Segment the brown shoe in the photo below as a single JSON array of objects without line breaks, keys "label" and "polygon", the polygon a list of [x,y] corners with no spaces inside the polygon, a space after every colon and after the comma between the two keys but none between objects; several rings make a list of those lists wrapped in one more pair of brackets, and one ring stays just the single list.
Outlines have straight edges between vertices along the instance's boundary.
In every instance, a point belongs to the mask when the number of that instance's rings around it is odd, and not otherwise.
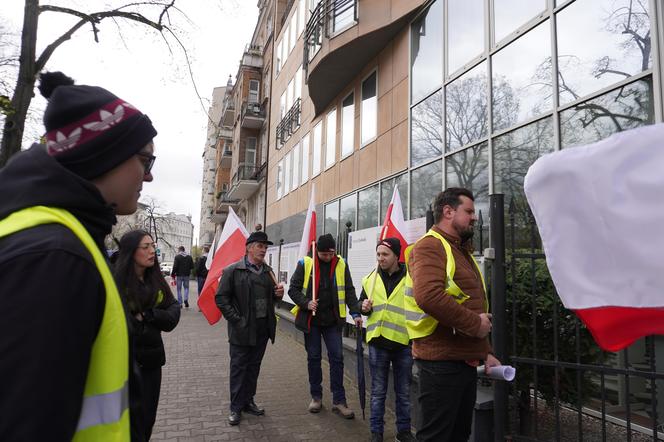
[{"label": "brown shoe", "polygon": [[308,411],[311,413],[318,413],[321,411],[322,407],[322,403],[321,399],[312,398],[312,399],[308,407]]},{"label": "brown shoe", "polygon": [[332,409],[333,412],[340,414],[343,418],[348,419],[353,419],[354,417],[354,412],[349,408],[348,408],[346,404],[333,404]]}]

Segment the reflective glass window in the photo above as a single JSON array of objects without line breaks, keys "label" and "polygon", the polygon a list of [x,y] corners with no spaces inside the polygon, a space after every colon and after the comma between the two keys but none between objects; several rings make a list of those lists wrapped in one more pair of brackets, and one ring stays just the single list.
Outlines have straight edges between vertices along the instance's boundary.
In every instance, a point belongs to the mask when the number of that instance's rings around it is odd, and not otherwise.
[{"label": "reflective glass window", "polygon": [[322,120],[314,127],[313,136],[313,142],[312,165],[312,176],[315,176],[319,174],[321,169],[321,160],[322,138]]},{"label": "reflective glass window", "polygon": [[570,102],[648,69],[652,66],[652,57],[650,39],[650,19],[647,1],[615,0],[577,0],[557,14],[559,86],[559,95],[561,104]]},{"label": "reflective glass window", "polygon": [[376,137],[377,131],[377,77],[376,72],[374,72],[362,82],[362,93],[361,116],[361,141],[363,145],[371,141]]},{"label": "reflective glass window", "polygon": [[560,121],[561,143],[562,147],[587,144],[597,141],[617,132],[653,123],[654,117],[652,82],[651,77],[623,86],[594,99],[576,105],[560,113]]},{"label": "reflective glass window", "polygon": [[448,40],[447,38],[448,75],[453,73],[467,63],[484,52],[485,41],[484,28],[485,30],[484,19],[484,0],[466,0],[464,1],[452,1],[448,2],[447,21],[448,25],[447,30]]},{"label": "reflective glass window", "polygon": [[[488,207],[488,154],[487,143],[484,142],[449,156],[445,158],[446,187],[463,187],[472,191],[476,199],[475,204],[477,210],[478,203],[486,210]],[[489,211],[485,211],[486,216]]]},{"label": "reflective glass window", "polygon": [[446,151],[452,151],[487,136],[488,132],[487,69],[487,63],[484,62],[474,68],[455,80],[446,87]]},{"label": "reflective glass window", "polygon": [[438,157],[442,154],[443,146],[442,105],[442,91],[438,91],[411,109],[411,165],[416,165],[428,160]]},{"label": "reflective glass window", "polygon": [[356,212],[357,194],[353,192],[353,194],[341,199],[340,202],[340,227],[341,231],[345,232],[347,227],[346,228],[346,223],[349,222],[351,223],[351,227],[354,231],[356,228]]},{"label": "reflective glass window", "polygon": [[550,30],[549,21],[546,21],[495,54],[492,58],[493,130],[505,129],[525,120],[542,114],[551,110],[552,106],[552,78],[550,50]]},{"label": "reflective glass window", "polygon": [[327,114],[326,120],[326,155],[325,166],[326,168],[330,167],[335,164],[336,158],[336,109]]},{"label": "reflective glass window", "polygon": [[499,42],[531,19],[546,9],[546,0],[494,0],[495,34],[495,41]]},{"label": "reflective glass window", "polygon": [[334,0],[334,19],[333,21],[334,31],[338,31],[343,29],[350,25],[354,22],[354,9],[355,3],[354,1],[340,0]]},{"label": "reflective glass window", "polygon": [[342,158],[352,153],[354,149],[354,123],[355,119],[354,102],[354,98],[353,94],[351,94],[342,101],[342,137],[341,156]]},{"label": "reflective glass window", "polygon": [[306,134],[302,139],[301,143],[302,149],[302,159],[301,161],[302,165],[301,180],[301,184],[305,184],[308,180],[309,176],[309,134]]},{"label": "reflective glass window", "polygon": [[325,205],[325,209],[324,220],[325,218],[324,231],[325,233],[329,233],[336,237],[338,233],[339,215],[339,202],[338,200]]},{"label": "reflective glass window", "polygon": [[408,175],[405,173],[392,179],[384,181],[380,184],[381,188],[380,190],[381,212],[379,222],[382,223],[385,217],[386,212],[392,197],[395,183],[397,185],[404,211],[404,219],[408,219],[407,203],[408,199]]},{"label": "reflective glass window", "polygon": [[442,47],[443,43],[443,0],[438,0],[419,18],[412,24],[411,31],[411,103],[417,102],[441,86],[443,73]]},{"label": "reflective glass window", "polygon": [[[358,205],[359,207],[357,221],[357,226],[355,230],[359,230],[367,228],[374,227],[379,225],[378,213],[379,195],[379,188],[377,184],[371,187],[361,191],[358,194]],[[402,200],[402,205],[405,203]]]},{"label": "reflective glass window", "polygon": [[523,195],[523,180],[530,166],[543,154],[553,151],[554,146],[553,139],[553,128],[552,121],[549,117],[499,136],[493,140],[494,162],[494,192],[506,194],[505,199],[508,204],[511,197]]},{"label": "reflective glass window", "polygon": [[415,170],[411,171],[411,189],[418,189],[412,193],[410,207],[410,219],[414,219],[424,217],[428,209],[435,197],[442,189],[442,161],[439,160]]}]

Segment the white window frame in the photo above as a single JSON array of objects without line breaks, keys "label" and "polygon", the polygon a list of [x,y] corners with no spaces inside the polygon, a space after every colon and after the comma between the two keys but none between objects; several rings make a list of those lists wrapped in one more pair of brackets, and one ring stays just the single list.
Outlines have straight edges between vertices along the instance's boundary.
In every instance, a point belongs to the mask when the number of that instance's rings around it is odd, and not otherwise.
[{"label": "white window frame", "polygon": [[285,155],[283,160],[284,166],[284,181],[283,190],[284,188],[283,195],[285,196],[289,193],[291,184],[291,176],[290,172],[291,164],[291,151]]},{"label": "white window frame", "polygon": [[306,13],[305,0],[299,0],[298,11],[298,15],[299,29],[298,36],[302,34],[302,33],[306,28]]},{"label": "white window frame", "polygon": [[325,117],[326,129],[325,161],[325,171],[336,164],[336,140],[337,118],[337,110],[335,106]]},{"label": "white window frame", "polygon": [[283,195],[282,196],[283,190],[283,161],[279,161],[277,165],[276,182],[276,186],[277,200],[281,199]]},{"label": "white window frame", "polygon": [[302,159],[301,161],[302,165],[301,180],[301,184],[304,185],[308,181],[309,177],[309,171],[310,143],[309,132],[301,139],[302,153]]},{"label": "white window frame", "polygon": [[286,97],[287,90],[286,90],[282,92],[280,99],[280,119],[283,119],[287,111],[286,109],[287,99],[287,95]]},{"label": "white window frame", "polygon": [[297,99],[302,97],[303,82],[302,81],[302,67],[300,64],[300,66],[296,72],[294,79],[295,97],[294,95],[294,103]]},{"label": "white window frame", "polygon": [[296,190],[300,183],[300,171],[301,169],[300,164],[301,160],[300,153],[300,144],[299,142],[294,145],[292,152],[293,152],[292,159],[293,157],[292,163],[293,162],[291,170],[292,170],[292,179],[291,190]]},{"label": "white window frame", "polygon": [[[354,137],[355,133],[355,105],[354,90],[344,97],[340,104],[341,110],[341,159],[345,158],[353,154],[355,147],[355,141]],[[352,98],[352,103],[350,106],[344,106],[344,102],[349,98]],[[347,145],[347,135],[350,130],[350,146]],[[346,111],[348,107],[350,108],[350,119],[346,120],[348,115]]]},{"label": "white window frame", "polygon": [[[371,143],[377,139],[378,123],[378,74],[377,69],[373,69],[369,74],[364,77],[360,83],[360,144],[362,148]],[[370,138],[365,139],[364,134],[364,125],[365,101],[363,97],[363,83],[370,77],[374,74],[375,73],[375,110],[376,117],[374,123],[374,135]]]},{"label": "white window frame", "polygon": [[314,127],[313,133],[312,148],[312,178],[320,174],[321,170],[322,138],[322,128],[323,120],[321,119]]},{"label": "white window frame", "polygon": [[[260,81],[255,79],[251,79],[249,82],[248,101],[250,103],[257,104],[255,103],[260,103]],[[252,85],[255,85],[255,88],[252,88]]]},{"label": "white window frame", "polygon": [[277,73],[278,75],[280,73],[283,66],[283,39],[284,38],[280,39],[277,45],[276,63],[276,67]]},{"label": "white window frame", "polygon": [[[257,155],[257,141],[258,141],[256,137],[247,137],[245,141],[245,164],[250,165],[256,165]],[[250,153],[253,157],[253,161],[248,161]],[[253,140],[253,148],[251,147],[250,140]]]}]

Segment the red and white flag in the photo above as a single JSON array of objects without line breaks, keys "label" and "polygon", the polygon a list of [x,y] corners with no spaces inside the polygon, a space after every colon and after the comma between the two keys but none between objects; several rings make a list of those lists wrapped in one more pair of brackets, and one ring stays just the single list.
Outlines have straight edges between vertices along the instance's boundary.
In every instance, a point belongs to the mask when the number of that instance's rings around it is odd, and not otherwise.
[{"label": "red and white flag", "polygon": [[312,242],[316,241],[316,224],[315,199],[315,185],[312,184],[311,194],[301,241],[298,254],[299,258],[306,257],[311,248]]},{"label": "red and white flag", "polygon": [[401,246],[400,262],[404,262],[404,255],[408,244],[405,238],[406,227],[403,215],[403,211],[400,196],[396,185],[393,192],[392,199],[388,207],[383,225],[381,229],[379,239],[382,240],[386,238],[393,237],[399,239]]},{"label": "red and white flag", "polygon": [[552,280],[565,307],[574,311],[586,325],[601,348],[610,351],[617,351],[628,346],[641,337],[653,334],[664,334],[664,283],[661,252],[664,248],[664,236],[660,233],[664,220],[664,206],[661,202],[664,191],[664,124],[657,124],[619,133],[594,144],[567,149],[543,156],[530,167],[524,182],[525,193],[537,223]]},{"label": "red and white flag", "polygon": [[[249,234],[245,227],[233,210],[229,207],[229,213],[218,241],[215,241],[208,255],[208,260],[205,265],[210,267],[204,286],[198,299],[198,307],[211,325],[219,321],[222,315],[216,304],[215,299],[216,292],[224,269],[229,265],[240,260],[245,254],[245,243]],[[210,254],[212,254],[212,259],[210,262]]]}]

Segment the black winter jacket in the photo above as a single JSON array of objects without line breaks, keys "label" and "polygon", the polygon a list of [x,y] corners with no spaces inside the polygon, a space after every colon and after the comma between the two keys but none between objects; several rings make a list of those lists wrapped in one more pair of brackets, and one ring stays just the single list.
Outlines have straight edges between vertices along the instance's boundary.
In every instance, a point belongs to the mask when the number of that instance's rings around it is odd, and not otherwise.
[{"label": "black winter jacket", "polygon": [[[252,295],[249,279],[251,270],[247,269],[244,256],[241,260],[225,268],[215,298],[216,303],[228,323],[228,329],[229,343],[237,345],[256,345],[256,332],[255,301]],[[276,317],[274,313],[274,304],[279,298],[273,296],[268,298],[268,312],[267,319],[270,339],[274,343],[276,328]],[[268,280],[273,292],[276,287],[272,278],[269,274],[272,270],[267,264],[263,264],[263,271],[262,276]]]},{"label": "black winter jacket", "polygon": [[[105,291],[102,280],[89,252],[68,228],[55,223],[28,229],[0,239],[0,306],[0,380],[0,441],[71,440],[78,422],[92,346],[100,326],[105,304]],[[94,185],[67,170],[45,152],[44,146],[34,144],[29,150],[16,154],[0,172],[0,220],[18,210],[37,205],[56,207],[68,210],[81,222],[103,252],[103,241],[117,218]]]},{"label": "black winter jacket", "polygon": [[184,276],[190,276],[192,270],[194,265],[193,260],[190,255],[185,255],[177,254],[174,259],[174,262],[171,275],[183,277]]},{"label": "black winter jacket", "polygon": [[157,368],[163,366],[166,361],[163,341],[161,336],[161,332],[168,332],[173,330],[179,322],[180,316],[180,307],[176,300],[170,297],[159,305],[149,309],[143,312],[144,321],[139,321],[132,315],[132,332],[134,339],[134,350],[138,364],[142,367],[147,368]]}]

